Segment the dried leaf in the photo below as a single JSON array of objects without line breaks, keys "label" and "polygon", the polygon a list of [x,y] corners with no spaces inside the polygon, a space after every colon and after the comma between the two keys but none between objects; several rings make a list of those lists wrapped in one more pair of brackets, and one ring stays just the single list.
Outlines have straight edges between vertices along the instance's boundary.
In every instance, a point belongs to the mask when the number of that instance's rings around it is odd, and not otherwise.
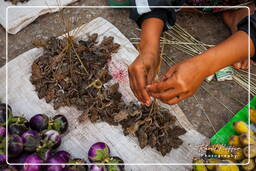
[{"label": "dried leaf", "polygon": [[116,122],[120,122],[127,119],[129,114],[128,115],[129,111],[125,110],[124,110],[120,111],[120,112],[115,114],[114,117],[114,121]]}]

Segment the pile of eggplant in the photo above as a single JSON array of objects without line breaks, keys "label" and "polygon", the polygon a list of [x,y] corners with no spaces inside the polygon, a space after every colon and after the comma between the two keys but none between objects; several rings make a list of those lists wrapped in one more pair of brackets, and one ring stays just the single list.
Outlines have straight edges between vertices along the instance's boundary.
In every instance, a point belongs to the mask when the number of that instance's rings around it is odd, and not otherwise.
[{"label": "pile of eggplant", "polygon": [[[29,121],[25,118],[21,116],[13,116],[11,107],[4,104],[0,104],[0,170],[3,171],[85,171],[89,170],[94,171],[124,171],[124,167],[116,164],[123,163],[123,161],[118,157],[111,157],[109,148],[106,143],[98,142],[91,146],[88,153],[88,158],[93,164],[88,168],[85,160],[77,158],[73,158],[68,151],[58,151],[57,148],[61,145],[62,135],[68,130],[68,122],[65,116],[61,115],[57,115],[51,118],[44,114],[35,114]],[[111,163],[114,165],[97,165],[97,163]],[[8,162],[13,164],[18,163],[20,165],[8,165],[6,162],[8,155]],[[8,138],[7,140],[6,132],[7,124],[8,122]],[[43,163],[51,163],[54,165],[43,165]],[[8,143],[8,154],[6,148],[6,143]],[[6,110],[8,115],[8,121],[6,117]]]}]

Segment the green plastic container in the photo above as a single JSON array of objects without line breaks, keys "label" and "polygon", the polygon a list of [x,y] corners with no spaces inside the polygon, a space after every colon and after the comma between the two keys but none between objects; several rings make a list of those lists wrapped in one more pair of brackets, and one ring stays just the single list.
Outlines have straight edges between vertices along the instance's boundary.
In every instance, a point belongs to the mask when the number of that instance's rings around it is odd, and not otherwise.
[{"label": "green plastic container", "polygon": [[[238,135],[233,128],[233,122],[239,121],[243,121],[247,123],[248,125],[248,105],[246,105],[243,109],[238,112],[233,118],[210,139],[211,144],[219,144],[228,145],[229,137],[233,135]],[[254,97],[250,102],[250,107],[256,109],[256,97]],[[251,126],[252,128],[252,125]]]},{"label": "green plastic container", "polygon": [[108,0],[108,4],[113,7],[118,6],[129,6],[130,5],[129,0]]}]

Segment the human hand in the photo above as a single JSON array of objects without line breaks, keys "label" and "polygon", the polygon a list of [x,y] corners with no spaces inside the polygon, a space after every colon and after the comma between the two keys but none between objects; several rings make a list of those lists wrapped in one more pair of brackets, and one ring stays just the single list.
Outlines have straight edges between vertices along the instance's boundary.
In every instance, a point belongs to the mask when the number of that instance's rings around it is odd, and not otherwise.
[{"label": "human hand", "polygon": [[130,86],[133,92],[136,97],[143,105],[148,105],[148,107],[151,103],[150,97],[147,91],[146,90],[146,85],[151,84],[155,77],[157,73],[160,61],[160,56],[156,54],[158,53],[151,53],[147,52],[145,53],[141,52],[141,53],[135,60],[128,68]]},{"label": "human hand", "polygon": [[206,76],[208,76],[207,68],[203,62],[202,60],[197,59],[197,57],[192,57],[194,58],[187,59],[177,64],[172,67],[156,82],[152,84],[147,86],[146,88],[149,94],[154,97],[161,100],[163,102],[171,105],[175,104],[184,99],[193,95],[202,82]]}]

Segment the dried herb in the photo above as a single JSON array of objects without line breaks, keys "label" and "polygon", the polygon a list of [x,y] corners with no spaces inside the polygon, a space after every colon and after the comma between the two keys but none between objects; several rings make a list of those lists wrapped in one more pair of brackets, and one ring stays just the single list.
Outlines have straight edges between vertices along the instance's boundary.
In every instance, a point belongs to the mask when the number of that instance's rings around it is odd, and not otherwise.
[{"label": "dried herb", "polygon": [[20,2],[21,3],[28,2],[30,0],[3,0],[6,1],[12,2],[11,3],[16,5],[16,4]]},{"label": "dried herb", "polygon": [[177,148],[182,144],[182,140],[177,137],[187,132],[182,128],[175,125],[176,118],[167,110],[161,107],[155,102],[149,107],[143,107],[132,103],[127,105],[121,100],[122,95],[118,92],[119,84],[115,84],[109,87],[102,86],[112,78],[108,73],[108,62],[111,58],[112,54],[117,52],[120,45],[113,42],[113,37],[105,37],[101,43],[97,42],[97,34],[88,35],[88,40],[75,41],[73,37],[69,36],[63,39],[58,39],[53,37],[46,41],[35,41],[33,45],[44,48],[44,54],[33,62],[32,67],[32,72],[31,81],[34,86],[39,98],[44,98],[47,103],[52,103],[55,109],[64,106],[73,106],[82,111],[82,115],[78,117],[79,122],[83,122],[89,118],[92,122],[103,121],[111,125],[122,125],[124,135],[130,134],[138,137],[140,147],[143,148],[148,145],[159,150],[163,156],[170,152],[172,148]]}]

